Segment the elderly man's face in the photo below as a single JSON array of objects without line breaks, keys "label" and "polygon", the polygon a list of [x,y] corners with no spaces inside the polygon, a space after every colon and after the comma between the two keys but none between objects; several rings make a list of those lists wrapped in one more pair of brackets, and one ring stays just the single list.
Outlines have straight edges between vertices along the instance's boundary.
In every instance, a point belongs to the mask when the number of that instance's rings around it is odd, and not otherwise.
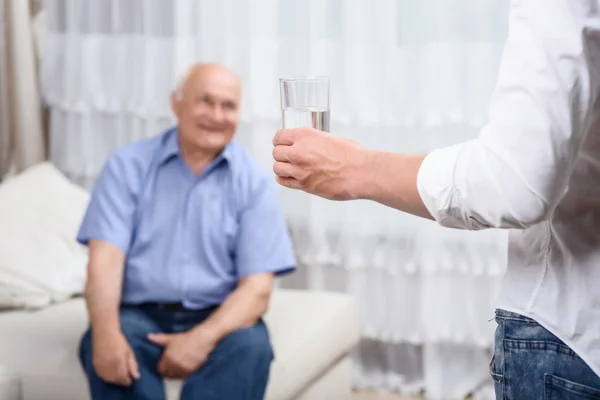
[{"label": "elderly man's face", "polygon": [[182,89],[181,98],[174,101],[174,110],[179,120],[180,133],[183,145],[193,146],[195,149],[210,152],[220,152],[229,142],[235,133],[238,121],[238,110],[240,94],[240,87],[238,78],[226,69],[212,67],[193,71]]}]

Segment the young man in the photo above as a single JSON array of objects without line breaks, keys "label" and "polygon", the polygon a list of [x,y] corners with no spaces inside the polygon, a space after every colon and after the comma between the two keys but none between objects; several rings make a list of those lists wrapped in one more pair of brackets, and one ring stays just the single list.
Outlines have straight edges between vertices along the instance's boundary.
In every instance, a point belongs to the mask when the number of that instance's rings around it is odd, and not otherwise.
[{"label": "young man", "polygon": [[274,138],[274,169],[280,184],[335,200],[368,199],[422,217],[434,219],[443,226],[464,229],[511,228],[507,276],[497,315],[496,349],[492,367],[498,399],[528,399],[565,398],[560,394],[569,393],[570,398],[600,398],[600,0],[512,0],[510,12],[510,27],[498,83],[491,103],[490,120],[477,139],[422,155],[405,155],[368,150],[356,143],[309,129],[281,130]]}]

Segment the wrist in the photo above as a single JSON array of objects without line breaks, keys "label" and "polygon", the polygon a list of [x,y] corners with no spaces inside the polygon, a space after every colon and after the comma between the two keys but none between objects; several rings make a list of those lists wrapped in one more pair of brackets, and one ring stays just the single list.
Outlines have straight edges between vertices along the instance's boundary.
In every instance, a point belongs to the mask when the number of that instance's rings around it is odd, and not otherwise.
[{"label": "wrist", "polygon": [[348,183],[350,197],[354,200],[367,200],[371,198],[371,187],[373,182],[375,166],[381,154],[382,153],[369,149],[361,148],[357,150],[356,161],[354,165],[354,171],[348,175],[349,182]]},{"label": "wrist", "polygon": [[215,346],[221,340],[223,336],[217,326],[208,322],[204,322],[196,326],[192,331],[193,336],[206,343],[206,342],[211,343]]},{"label": "wrist", "polygon": [[91,333],[92,335],[92,339],[109,338],[115,338],[123,335],[123,334],[119,326],[96,326],[92,325]]},{"label": "wrist", "polygon": [[119,316],[117,312],[115,316],[110,315],[94,316],[91,319],[91,328],[93,334],[112,335],[121,334],[121,330]]}]

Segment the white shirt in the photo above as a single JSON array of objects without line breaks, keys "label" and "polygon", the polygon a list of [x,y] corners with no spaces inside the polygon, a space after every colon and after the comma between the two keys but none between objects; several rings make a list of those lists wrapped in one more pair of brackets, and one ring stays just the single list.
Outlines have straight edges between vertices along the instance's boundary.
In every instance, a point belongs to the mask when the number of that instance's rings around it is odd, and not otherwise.
[{"label": "white shirt", "polygon": [[509,31],[497,85],[491,101],[489,121],[478,138],[461,144],[431,152],[424,160],[418,175],[418,190],[429,212],[442,226],[474,230],[494,227],[510,229],[508,266],[499,307],[531,317],[566,343],[600,376],[600,100],[600,0],[515,0],[511,2]]}]

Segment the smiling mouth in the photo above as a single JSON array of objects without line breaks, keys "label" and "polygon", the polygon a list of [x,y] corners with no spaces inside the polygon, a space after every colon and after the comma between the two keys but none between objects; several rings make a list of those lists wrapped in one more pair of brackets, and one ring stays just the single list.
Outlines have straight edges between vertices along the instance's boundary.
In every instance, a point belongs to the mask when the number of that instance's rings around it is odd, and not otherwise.
[{"label": "smiling mouth", "polygon": [[217,133],[221,132],[221,129],[216,127],[211,127],[202,125],[198,125],[198,129],[199,128],[204,131],[206,131],[212,133]]}]

